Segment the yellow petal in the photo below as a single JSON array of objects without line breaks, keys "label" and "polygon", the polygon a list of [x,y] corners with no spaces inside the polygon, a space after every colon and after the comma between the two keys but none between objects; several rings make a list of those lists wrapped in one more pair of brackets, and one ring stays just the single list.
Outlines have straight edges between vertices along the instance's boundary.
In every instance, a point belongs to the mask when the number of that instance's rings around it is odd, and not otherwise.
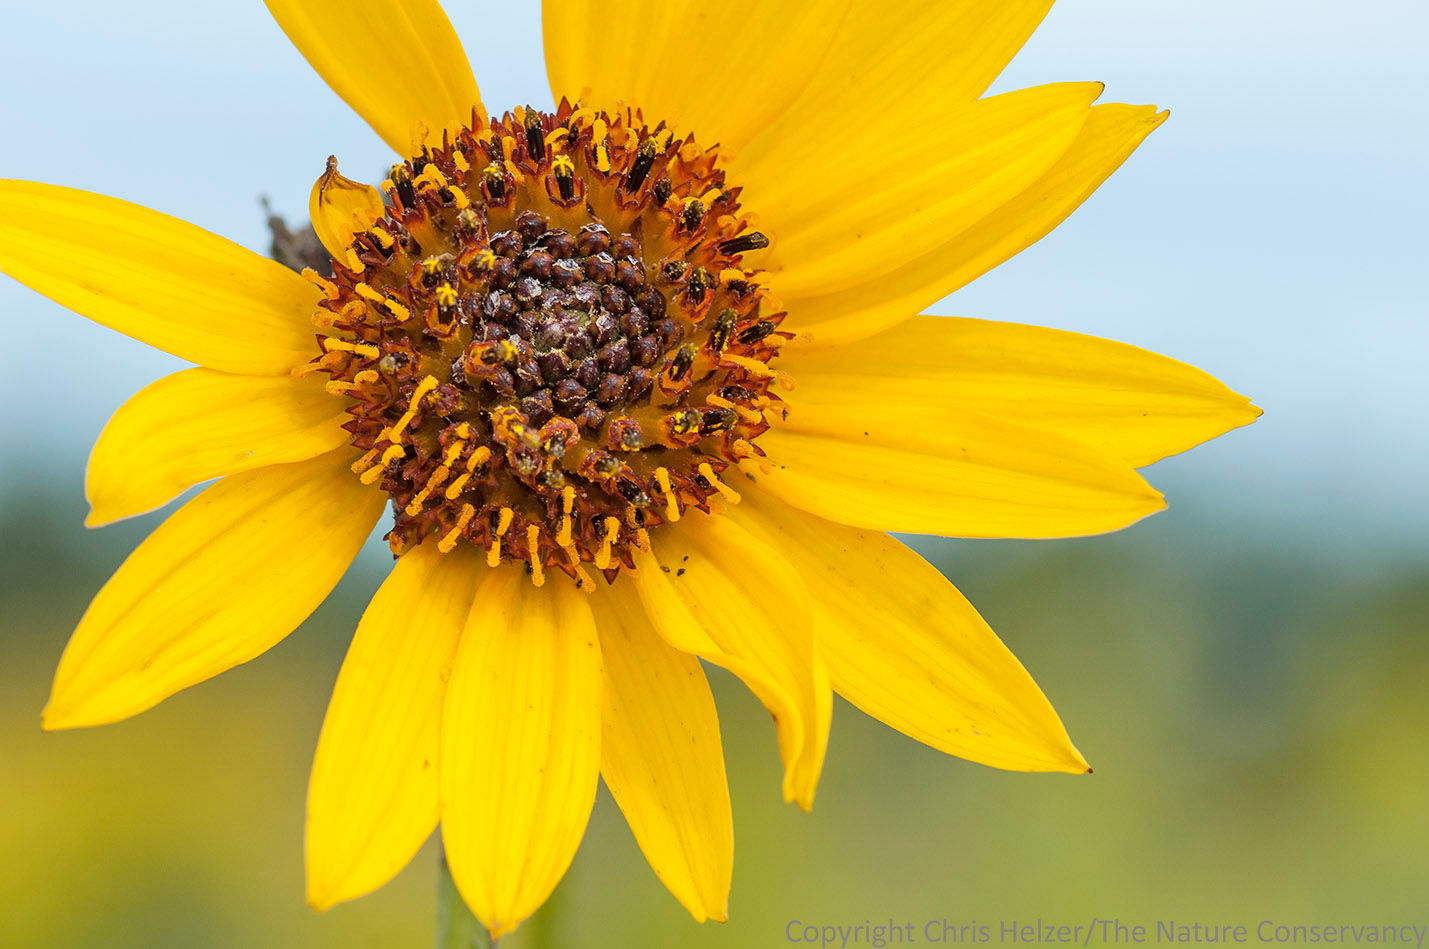
[{"label": "yellow petal", "polygon": [[853,152],[838,165],[839,180],[824,189],[812,188],[802,175],[785,173],[771,189],[750,186],[762,221],[774,238],[773,248],[759,264],[769,270],[771,287],[797,314],[801,297],[824,295],[877,279],[929,248],[943,245],[1026,190],[1066,152],[1087,120],[1090,104],[1103,89],[1099,83],[1063,83],[1036,87],[976,101],[940,115],[937,123],[877,123],[882,137]]},{"label": "yellow petal", "polygon": [[703,145],[719,144],[736,150],[789,107],[809,83],[813,67],[823,60],[843,21],[848,1],[792,4],[752,0],[725,0],[714,15],[705,5],[664,0],[623,0],[619,4],[571,0],[542,4],[547,68],[553,95],[610,109],[620,101],[641,108],[651,125],[663,120],[695,134]]},{"label": "yellow petal", "polygon": [[493,571],[478,589],[447,689],[442,721],[440,775],[442,835],[454,880],[465,901],[496,939],[509,932],[543,903],[570,864],[581,839],[595,798],[600,761],[602,667],[599,642],[586,595],[560,577],[536,589],[520,567],[510,566]]},{"label": "yellow petal", "polygon": [[474,108],[482,122],[486,114],[462,44],[437,0],[266,0],[269,11],[296,47],[335,93],[360,115],[394,151],[405,157],[415,154],[414,130],[420,122],[439,140],[443,129],[470,124]]},{"label": "yellow petal", "polygon": [[369,227],[384,214],[383,199],[377,189],[346,178],[338,172],[336,158],[329,157],[325,172],[316,182],[310,194],[310,218],[316,233],[324,247],[332,257],[342,261],[351,245],[353,234]]},{"label": "yellow petal", "polygon": [[746,461],[744,467],[760,486],[792,505],[840,523],[877,530],[950,536],[1047,538],[1098,533],[1121,528],[1164,507],[1164,500],[1126,462],[1065,436],[955,407],[933,406],[917,400],[892,400],[835,406],[801,403],[792,406],[787,421],[758,440],[769,458]]},{"label": "yellow petal", "polygon": [[650,627],[637,596],[619,582],[592,598],[605,666],[603,698],[602,775],[657,876],[698,921],[725,921],[733,861],[732,816],[716,709],[700,661],[667,645]]},{"label": "yellow petal", "polygon": [[938,411],[954,411],[961,407],[1042,428],[1083,441],[1140,467],[1256,420],[1261,411],[1207,373],[1186,364],[1130,345],[1080,334],[1027,325],[951,317],[916,316],[880,334],[850,346],[790,354],[786,366],[797,378],[799,400],[837,407],[864,401],[924,403]]},{"label": "yellow petal", "polygon": [[755,490],[729,515],[780,551],[800,572],[811,593],[821,651],[827,661],[835,689],[857,707],[904,733],[942,751],[991,766],[1010,770],[1084,772],[1088,765],[1071,742],[1062,723],[1035,682],[964,597],[931,565],[887,534],[842,526],[792,508]]},{"label": "yellow petal", "polygon": [[438,750],[445,683],[475,592],[478,562],[466,549],[443,555],[430,543],[417,546],[399,559],[365,611],[346,656],[322,727],[308,792],[306,836],[307,891],[309,903],[319,910],[374,890],[400,871],[436,827],[439,815]]},{"label": "yellow petal", "polygon": [[307,461],[264,468],[224,478],[175,512],[132,553],[94,598],[63,653],[43,721],[48,730],[110,723],[144,711],[176,692],[251,659],[275,645],[307,617],[338,581],[370,532],[384,506],[386,495],[362,484],[347,470],[353,452],[345,448]]},{"label": "yellow petal", "polygon": [[816,190],[830,188],[843,162],[867,142],[861,136],[876,123],[902,124],[931,131],[946,110],[974,100],[983,93],[1027,40],[1052,5],[1052,0],[860,0],[851,5],[832,44],[818,61],[809,63],[805,93],[792,107],[782,110],[737,157],[742,170],[760,183],[798,168],[800,177]]},{"label": "yellow petal", "polygon": [[92,508],[85,525],[95,527],[157,508],[192,485],[210,479],[275,464],[305,460],[340,447],[350,438],[339,426],[348,419],[342,401],[327,393],[317,377],[297,381],[290,376],[261,377],[234,375],[197,367],[173,374],[146,387],[122,405],[103,430],[91,454],[86,476],[86,492]]},{"label": "yellow petal", "polygon": [[1040,240],[1081,204],[1167,116],[1150,106],[1096,105],[1075,141],[1050,169],[1022,193],[946,242],[930,241],[911,251],[907,262],[873,282],[822,295],[802,298],[790,305],[790,327],[801,334],[794,346],[821,347],[846,343],[869,337],[920,311]]},{"label": "yellow petal", "polygon": [[76,190],[23,181],[0,181],[0,270],[55,301],[99,323],[182,358],[222,371],[261,375],[285,373],[314,355],[312,314],[320,292],[293,271],[196,226],[124,201]]},{"label": "yellow petal", "polygon": [[826,670],[816,650],[808,595],[797,572],[779,554],[726,517],[698,515],[682,521],[677,530],[657,531],[655,552],[636,554],[637,569],[626,578],[633,583],[656,631],[675,648],[698,656],[738,675],[773,715],[784,769],[783,797],[810,810],[826,750],[831,713],[831,697]]}]

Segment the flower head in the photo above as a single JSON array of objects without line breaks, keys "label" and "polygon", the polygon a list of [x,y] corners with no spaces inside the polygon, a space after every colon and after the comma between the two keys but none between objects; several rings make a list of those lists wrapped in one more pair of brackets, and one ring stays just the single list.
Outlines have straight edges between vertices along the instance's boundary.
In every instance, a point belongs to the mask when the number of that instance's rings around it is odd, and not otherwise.
[{"label": "flower head", "polygon": [[195,483],[221,479],[167,518],[97,594],[64,653],[44,720],[51,729],[114,722],[261,653],[292,631],[328,593],[387,507],[395,565],[360,621],[325,719],[310,786],[307,838],[309,900],[319,908],[371,891],[397,872],[438,824],[460,892],[496,936],[511,930],[549,895],[575,853],[602,776],[660,878],[697,919],[725,918],[733,836],[717,719],[700,660],[735,672],[773,714],[788,800],[810,807],[827,743],[833,693],[932,747],[1001,768],[1080,773],[1087,765],[1033,680],[951,584],[885,531],[969,537],[1058,537],[1118,529],[1164,506],[1135,469],[1255,419],[1258,409],[1199,370],[1125,345],[1029,326],[919,315],[929,305],[1039,239],[1083,201],[1166,116],[1150,107],[1093,104],[1099,84],[1067,83],[980,97],[1046,12],[1047,2],[785,4],[744,0],[722,5],[717,29],[697,2],[547,3],[543,16],[555,109],[487,113],[459,42],[435,0],[269,0],[276,19],[320,74],[394,148],[399,160],[379,190],[344,178],[330,159],[309,200],[313,224],[332,258],[330,272],[298,275],[193,226],[110,198],[29,182],[0,182],[0,268],[82,314],[199,364],[147,387],[118,411],[94,449],[87,482],[93,526],[154,509]]}]

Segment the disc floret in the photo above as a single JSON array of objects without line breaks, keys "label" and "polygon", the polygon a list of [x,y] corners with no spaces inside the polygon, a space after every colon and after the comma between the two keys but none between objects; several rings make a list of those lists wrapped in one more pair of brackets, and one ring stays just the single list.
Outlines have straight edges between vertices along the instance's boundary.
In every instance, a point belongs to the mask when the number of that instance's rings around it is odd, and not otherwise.
[{"label": "disc floret", "polygon": [[353,473],[391,494],[396,522],[387,538],[395,555],[428,541],[447,552],[466,542],[482,548],[493,565],[508,557],[524,560],[537,584],[555,567],[589,587],[588,563],[612,579],[656,526],[677,521],[689,507],[709,512],[711,498],[739,499],[721,477],[731,464],[762,453],[752,443],[767,427],[764,413],[778,397],[771,390],[783,316],[741,257],[769,245],[739,210],[739,190],[727,187],[715,153],[659,124],[647,127],[637,111],[597,112],[563,103],[554,114],[522,108],[488,124],[474,123],[393,169],[384,184],[385,214],[357,235],[334,267],[319,314],[321,352],[312,365],[330,375],[328,390],[349,400],[351,443],[362,451]]}]

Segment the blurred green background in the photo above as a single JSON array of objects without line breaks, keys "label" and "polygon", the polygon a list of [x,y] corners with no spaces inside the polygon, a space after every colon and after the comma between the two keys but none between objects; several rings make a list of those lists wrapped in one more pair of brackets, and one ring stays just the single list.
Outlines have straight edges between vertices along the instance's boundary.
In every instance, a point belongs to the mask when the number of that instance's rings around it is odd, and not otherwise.
[{"label": "blurred green background", "polygon": [[[604,791],[575,864],[548,911],[505,943],[511,946],[781,946],[790,920],[818,923],[1036,918],[1076,924],[1095,914],[1151,923],[1155,920],[1420,923],[1429,886],[1425,684],[1429,562],[1397,550],[1352,552],[1207,525],[1190,502],[1119,535],[1064,542],[936,542],[926,549],[983,611],[1043,685],[1097,771],[1086,777],[1006,774],[941,756],[840,704],[818,803],[809,816],[781,802],[773,732],[763,709],[730,677],[714,671],[735,806],[737,858],[729,924],[695,927],[647,867]],[[301,827],[307,770],[326,699],[353,624],[386,564],[370,549],[319,613],[273,652],[116,727],[46,736],[37,727],[53,666],[69,630],[94,590],[149,526],[138,522],[85,534],[73,471],[42,488],[3,496],[4,678],[0,706],[0,944],[9,947],[405,947],[431,944],[436,854],[431,844],[397,880],[371,897],[316,915],[302,905]]]}]

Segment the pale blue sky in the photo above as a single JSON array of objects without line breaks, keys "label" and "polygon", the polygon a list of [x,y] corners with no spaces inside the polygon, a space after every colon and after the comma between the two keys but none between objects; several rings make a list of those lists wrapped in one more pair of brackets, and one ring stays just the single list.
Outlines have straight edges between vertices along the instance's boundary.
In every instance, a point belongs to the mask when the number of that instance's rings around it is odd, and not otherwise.
[{"label": "pale blue sky", "polygon": [[[936,312],[1045,324],[1122,339],[1199,365],[1255,398],[1267,414],[1257,425],[1151,469],[1150,477],[1172,500],[1170,516],[1203,525],[1247,524],[1321,544],[1429,546],[1428,268],[1425,253],[1428,5],[1410,0],[1197,0],[1062,0],[996,89],[1060,80],[1103,80],[1109,101],[1153,102],[1171,109],[1170,120],[1090,202],[1050,238],[938,306]],[[390,160],[380,141],[314,75],[256,1],[2,2],[0,41],[0,177],[30,178],[100,191],[166,211],[261,250],[267,242],[258,194],[295,217],[330,152],[355,176],[372,177]],[[111,411],[129,394],[178,365],[173,359],[80,319],[0,277],[7,371],[0,378],[8,421],[0,479],[42,468],[68,489],[81,491],[83,458]],[[467,1],[447,5],[468,46],[489,108],[547,102],[537,5]]]}]

